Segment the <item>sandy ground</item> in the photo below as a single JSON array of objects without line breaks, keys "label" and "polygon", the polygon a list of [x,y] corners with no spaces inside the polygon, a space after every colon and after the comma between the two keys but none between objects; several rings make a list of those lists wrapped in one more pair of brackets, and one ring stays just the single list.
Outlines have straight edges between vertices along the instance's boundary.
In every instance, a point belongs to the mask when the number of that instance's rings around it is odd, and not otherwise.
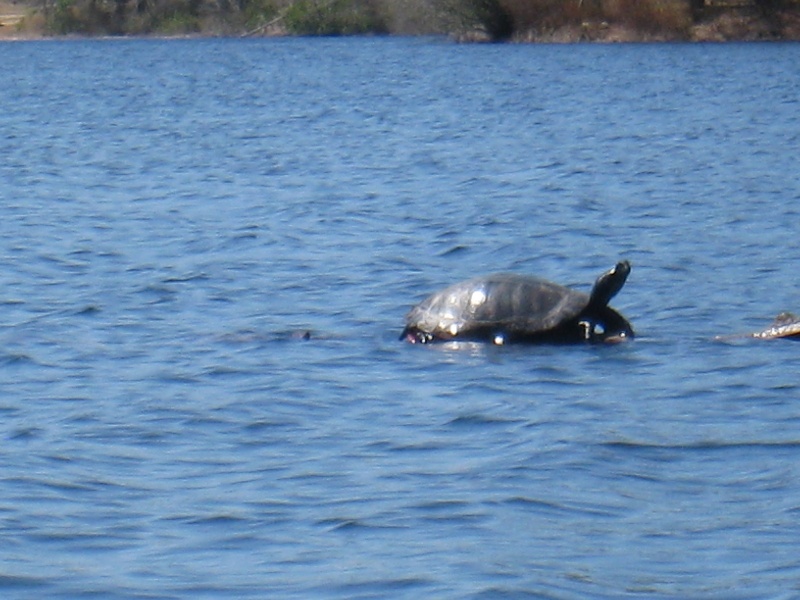
[{"label": "sandy ground", "polygon": [[[41,33],[24,27],[26,18],[31,16],[32,10],[32,6],[28,3],[15,2],[12,0],[0,0],[0,40],[9,39],[25,39],[41,37]],[[30,22],[29,17],[26,21]]]}]

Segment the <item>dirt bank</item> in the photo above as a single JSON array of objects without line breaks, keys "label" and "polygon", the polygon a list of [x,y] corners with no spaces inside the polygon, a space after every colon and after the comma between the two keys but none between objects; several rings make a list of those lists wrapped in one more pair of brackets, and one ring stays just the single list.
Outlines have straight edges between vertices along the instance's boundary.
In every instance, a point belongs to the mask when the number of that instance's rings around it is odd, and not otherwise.
[{"label": "dirt bank", "polygon": [[513,41],[527,43],[560,43],[593,42],[619,43],[630,42],[671,42],[680,41],[703,42],[748,41],[800,41],[800,8],[791,8],[766,18],[755,10],[738,10],[722,11],[703,19],[692,25],[687,30],[669,32],[640,30],[613,23],[603,22],[585,22],[579,26],[570,26],[548,31],[533,31],[516,35]]}]

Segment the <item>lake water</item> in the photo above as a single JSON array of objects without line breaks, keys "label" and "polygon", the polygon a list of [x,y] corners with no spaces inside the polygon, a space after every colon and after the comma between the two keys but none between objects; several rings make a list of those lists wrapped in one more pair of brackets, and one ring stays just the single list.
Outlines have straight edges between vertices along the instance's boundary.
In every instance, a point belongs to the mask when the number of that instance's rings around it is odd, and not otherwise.
[{"label": "lake water", "polygon": [[[23,42],[2,45],[0,168],[0,594],[5,598],[195,599],[200,598],[796,598],[800,593],[800,346],[786,340],[718,342],[713,337],[763,328],[782,310],[800,310],[800,170],[800,45],[459,45],[436,39],[328,39]],[[428,293],[460,279],[497,270],[535,274],[585,290],[621,257],[634,264],[628,283],[612,304],[632,322],[639,338],[616,347],[420,347],[397,341],[406,311]]]}]

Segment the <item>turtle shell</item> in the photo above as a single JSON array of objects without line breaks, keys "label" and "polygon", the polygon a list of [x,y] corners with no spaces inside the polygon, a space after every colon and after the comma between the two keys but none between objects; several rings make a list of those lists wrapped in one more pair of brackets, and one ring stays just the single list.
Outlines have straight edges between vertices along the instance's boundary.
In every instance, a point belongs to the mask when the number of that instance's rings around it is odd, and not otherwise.
[{"label": "turtle shell", "polygon": [[407,327],[424,332],[436,339],[469,338],[480,338],[491,337],[493,331],[508,335],[521,335],[530,336],[547,332],[577,318],[589,305],[590,295],[537,277],[501,273],[471,279],[453,285],[433,294],[413,308],[406,317]]},{"label": "turtle shell", "polygon": [[789,312],[785,312],[779,314],[771,326],[763,331],[753,333],[752,337],[760,339],[771,339],[784,338],[794,340],[800,339],[800,318]]}]

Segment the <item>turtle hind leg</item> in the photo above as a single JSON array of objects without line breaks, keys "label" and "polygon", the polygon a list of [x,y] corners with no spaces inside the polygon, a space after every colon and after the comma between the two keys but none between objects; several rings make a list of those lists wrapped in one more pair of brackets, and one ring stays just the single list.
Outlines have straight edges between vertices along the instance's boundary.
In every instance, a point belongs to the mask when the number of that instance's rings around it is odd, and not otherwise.
[{"label": "turtle hind leg", "polygon": [[591,342],[618,342],[634,338],[635,334],[629,322],[620,314],[609,307],[604,307],[598,314],[582,319],[578,324],[586,324],[581,326],[587,330],[586,339]]}]

